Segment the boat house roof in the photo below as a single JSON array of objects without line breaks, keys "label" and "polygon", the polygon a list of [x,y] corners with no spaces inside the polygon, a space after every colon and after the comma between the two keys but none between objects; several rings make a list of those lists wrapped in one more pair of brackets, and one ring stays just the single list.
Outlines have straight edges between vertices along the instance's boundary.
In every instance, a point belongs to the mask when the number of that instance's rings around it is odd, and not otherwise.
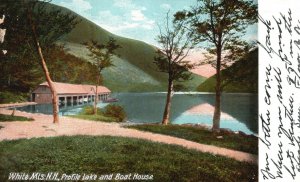
[{"label": "boat house roof", "polygon": [[[74,84],[67,83],[53,82],[54,85],[57,92],[57,94],[91,94],[91,95],[95,94],[96,86],[92,85]],[[98,93],[110,93],[111,91],[107,88],[103,86],[98,86]],[[44,82],[39,85],[40,86],[44,86],[49,87],[47,82]],[[33,93],[37,93],[38,92],[38,88],[34,90]]]}]

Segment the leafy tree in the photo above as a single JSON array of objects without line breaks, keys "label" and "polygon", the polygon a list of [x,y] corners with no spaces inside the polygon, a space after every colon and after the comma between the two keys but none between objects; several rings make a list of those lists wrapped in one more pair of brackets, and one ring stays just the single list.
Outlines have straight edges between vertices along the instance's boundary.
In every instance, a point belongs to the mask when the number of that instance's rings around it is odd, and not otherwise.
[{"label": "leafy tree", "polygon": [[[0,66],[4,69],[0,74],[0,81],[2,90],[16,90],[24,92],[28,92],[28,87],[33,87],[36,83],[33,78],[40,78],[42,76],[39,72],[37,68],[39,66],[36,60],[32,59],[32,55],[33,51],[30,51],[32,45],[30,40],[31,38],[29,34],[30,30],[28,26],[28,23],[25,9],[22,5],[21,1],[16,2],[8,1],[4,0],[0,7],[1,11],[5,16],[5,20],[3,24],[6,30],[5,40],[3,43],[3,47],[7,50],[7,54],[1,56]],[[32,79],[26,79],[30,77]],[[39,80],[41,83],[40,79],[36,79]]]},{"label": "leafy tree", "polygon": [[58,82],[65,82],[79,84],[96,84],[94,78],[98,76],[98,72],[95,66],[91,63],[81,58],[79,58],[66,52],[63,47],[59,46],[57,46],[48,51],[45,55],[47,58],[47,63],[49,71],[51,74],[53,81]]},{"label": "leafy tree", "polygon": [[169,13],[167,13],[165,25],[163,27],[159,27],[160,29],[160,33],[157,38],[158,38],[158,43],[162,46],[157,52],[157,56],[155,56],[154,61],[159,71],[163,72],[168,74],[168,82],[167,95],[165,107],[162,122],[162,124],[166,125],[169,123],[172,93],[174,89],[174,81],[182,82],[190,79],[192,74],[188,71],[193,68],[195,64],[192,64],[184,59],[188,56],[190,50],[194,47],[194,42],[191,38],[191,33],[187,32],[185,26],[185,22],[174,23],[170,22]]},{"label": "leafy tree", "polygon": [[250,49],[247,47],[243,53],[242,57],[237,56],[237,58],[233,64],[231,65],[229,69],[225,69],[221,71],[222,80],[221,81],[221,89],[231,85],[239,85],[243,87],[245,91],[257,93],[258,85],[258,49],[257,47],[253,47]]},{"label": "leafy tree", "polygon": [[[246,0],[198,0],[196,5],[187,10],[182,11],[175,13],[176,20],[180,22],[183,21],[189,24],[189,30],[194,34],[196,42],[201,42],[203,47],[207,49],[209,53],[211,53],[216,56],[211,57],[211,63],[216,66],[215,107],[213,121],[213,130],[219,130],[220,126],[221,91],[221,67],[226,65],[226,61],[234,59],[235,61],[238,54],[243,52],[245,47],[247,47],[245,43],[241,38],[249,24],[253,24],[257,22],[257,5],[252,2],[254,1]],[[221,56],[227,53],[227,57],[223,57]]]},{"label": "leafy tree", "polygon": [[112,59],[112,58],[115,54],[115,51],[120,48],[122,47],[116,43],[116,40],[110,37],[107,43],[103,44],[100,44],[95,41],[91,41],[87,43],[85,43],[86,46],[90,52],[90,56],[93,60],[93,64],[95,65],[97,69],[99,74],[97,75],[96,82],[95,98],[94,103],[94,113],[96,116],[97,112],[98,92],[98,85],[102,84],[102,71],[107,68],[113,66],[114,66]]},{"label": "leafy tree", "polygon": [[29,23],[31,27],[33,40],[35,44],[36,50],[37,54],[38,52],[39,57],[46,79],[46,80],[51,91],[52,96],[53,114],[53,123],[59,123],[59,119],[58,112],[59,112],[58,103],[57,92],[49,73],[45,59],[41,49],[40,42],[38,38],[38,35],[36,31],[36,25],[34,21],[33,22],[33,17],[32,13],[33,11],[33,7],[30,8],[32,9],[28,8],[27,16],[28,16]]},{"label": "leafy tree", "polygon": [[[7,44],[8,51],[4,61],[11,66],[10,62],[15,60],[17,66],[19,60],[30,60],[34,63],[30,66],[36,67],[37,61],[41,65],[52,94],[54,123],[58,123],[59,120],[58,115],[58,105],[56,96],[56,92],[49,73],[44,56],[51,49],[56,46],[56,43],[59,38],[73,29],[72,28],[79,22],[74,17],[67,13],[62,12],[58,9],[50,9],[49,3],[45,1],[30,0],[16,1],[13,2],[8,0],[4,0],[1,9],[7,17],[5,21],[7,29],[6,46]],[[9,67],[9,74],[15,68],[13,67]]]}]

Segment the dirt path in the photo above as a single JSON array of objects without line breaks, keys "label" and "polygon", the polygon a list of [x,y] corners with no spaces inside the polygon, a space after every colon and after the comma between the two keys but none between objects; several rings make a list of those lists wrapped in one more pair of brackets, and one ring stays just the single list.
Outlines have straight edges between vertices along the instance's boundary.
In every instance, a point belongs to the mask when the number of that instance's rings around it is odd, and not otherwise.
[{"label": "dirt path", "polygon": [[[257,156],[243,152],[237,151],[232,150],[214,146],[202,144],[174,137],[158,134],[130,129],[121,127],[121,125],[116,123],[110,123],[96,122],[66,117],[60,117],[60,124],[52,124],[52,117],[49,115],[28,113],[24,112],[16,111],[15,115],[28,117],[32,117],[36,120],[32,122],[0,122],[0,126],[5,127],[0,129],[0,141],[5,140],[11,140],[24,138],[45,137],[60,136],[64,135],[68,136],[75,135],[99,135],[118,136],[135,138],[144,139],[156,142],[179,145],[190,149],[194,149],[203,152],[208,152],[215,155],[219,155],[224,156],[235,159],[239,161],[243,161],[257,164],[258,160]],[[0,114],[11,114],[12,111],[0,108]]]},{"label": "dirt path", "polygon": [[24,102],[22,103],[18,103],[4,104],[0,104],[0,108],[17,107],[29,105],[35,105],[38,103],[34,102]]}]

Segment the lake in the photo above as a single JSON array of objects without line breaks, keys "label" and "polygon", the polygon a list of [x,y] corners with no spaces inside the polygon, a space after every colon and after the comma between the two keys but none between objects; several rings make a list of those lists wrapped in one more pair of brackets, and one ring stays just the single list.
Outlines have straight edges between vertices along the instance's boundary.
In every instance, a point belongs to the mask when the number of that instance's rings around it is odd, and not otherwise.
[{"label": "lake", "polygon": [[[223,93],[221,101],[221,120],[220,127],[230,129],[234,131],[241,131],[248,134],[257,134],[258,128],[258,120],[257,116],[258,110],[258,99],[256,94],[229,94]],[[175,93],[172,98],[171,113],[171,123],[176,124],[182,124],[187,123],[212,125],[212,119],[214,108],[214,101],[215,97],[214,94],[206,93]],[[119,100],[116,104],[123,106],[127,114],[127,121],[135,123],[156,123],[161,121],[164,109],[166,93],[115,93],[111,95],[114,98],[118,98]],[[52,114],[52,106],[49,104],[43,105],[39,104],[39,105],[28,106],[17,108],[19,110],[36,113],[36,112],[48,114]],[[66,107],[60,107],[60,115],[73,115],[81,111],[82,107],[82,106]],[[102,108],[106,106],[106,103],[99,103],[98,106]]]}]

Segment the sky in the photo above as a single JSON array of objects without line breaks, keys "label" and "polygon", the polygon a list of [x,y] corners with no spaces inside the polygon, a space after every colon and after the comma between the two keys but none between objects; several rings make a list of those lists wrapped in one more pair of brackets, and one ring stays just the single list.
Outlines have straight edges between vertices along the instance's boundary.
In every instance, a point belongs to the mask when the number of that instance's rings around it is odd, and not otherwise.
[{"label": "sky", "polygon": [[[195,4],[197,0],[52,0],[51,3],[68,8],[80,15],[86,18],[110,32],[120,36],[126,37],[143,41],[150,44],[160,47],[155,39],[159,33],[158,25],[162,24],[166,16],[166,14],[170,9],[170,14],[173,14],[178,11],[185,9],[189,9],[189,7]],[[249,40],[257,40],[257,25],[249,27],[245,39]]]}]

